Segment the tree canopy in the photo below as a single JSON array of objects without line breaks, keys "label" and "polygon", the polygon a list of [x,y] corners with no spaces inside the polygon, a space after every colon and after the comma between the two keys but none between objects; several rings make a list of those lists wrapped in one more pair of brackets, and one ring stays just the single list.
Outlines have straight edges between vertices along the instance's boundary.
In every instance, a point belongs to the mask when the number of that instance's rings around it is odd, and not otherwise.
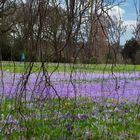
[{"label": "tree canopy", "polygon": [[126,41],[125,45],[124,46],[124,50],[123,48],[122,54],[125,60],[126,59],[131,59],[132,63],[135,63],[135,56],[137,51],[140,47],[139,43],[138,42],[135,38],[131,38],[130,40]]}]

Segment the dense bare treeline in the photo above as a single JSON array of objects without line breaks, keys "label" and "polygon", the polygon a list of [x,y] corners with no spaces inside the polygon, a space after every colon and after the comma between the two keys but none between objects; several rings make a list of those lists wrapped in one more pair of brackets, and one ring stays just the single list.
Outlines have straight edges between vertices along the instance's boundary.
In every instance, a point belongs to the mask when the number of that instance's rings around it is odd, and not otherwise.
[{"label": "dense bare treeline", "polygon": [[103,63],[107,62],[109,63],[113,63],[113,61],[121,61],[120,54],[120,38],[127,28],[123,24],[122,19],[112,18],[109,12],[113,7],[121,5],[125,1],[119,1],[115,0],[111,1],[97,0],[91,0],[86,1],[78,0],[63,1],[45,0],[18,0],[6,0],[0,2],[0,18],[1,50],[1,60],[18,60],[19,62],[22,53],[25,53],[27,61],[32,61],[71,62],[75,61],[79,62],[90,63]]}]

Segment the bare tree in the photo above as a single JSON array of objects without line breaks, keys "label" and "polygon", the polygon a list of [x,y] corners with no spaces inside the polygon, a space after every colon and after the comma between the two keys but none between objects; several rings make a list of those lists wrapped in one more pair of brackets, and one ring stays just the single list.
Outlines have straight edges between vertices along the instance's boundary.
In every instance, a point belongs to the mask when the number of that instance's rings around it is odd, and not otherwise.
[{"label": "bare tree", "polygon": [[[30,139],[30,132],[34,134],[39,132],[38,126],[43,126],[46,130],[42,132],[40,138],[49,139],[46,135],[46,131],[50,129],[49,127],[53,128],[57,127],[57,124],[63,122],[68,119],[68,123],[70,127],[64,124],[61,125],[69,131],[70,139],[74,139],[75,135],[72,131],[77,120],[79,117],[82,121],[89,116],[75,117],[78,106],[77,101],[77,97],[83,86],[80,86],[77,91],[77,86],[81,81],[81,77],[77,77],[77,72],[75,69],[77,65],[75,63],[97,63],[95,64],[105,63],[105,68],[108,63],[112,64],[111,79],[113,82],[109,84],[114,86],[113,92],[117,94],[119,93],[118,77],[114,75],[113,66],[118,63],[120,40],[126,29],[121,18],[117,19],[112,18],[109,12],[115,5],[119,6],[124,1],[110,0],[66,0],[62,1],[56,0],[20,0],[16,1],[4,0],[0,2],[0,34],[3,38],[5,33],[9,33],[12,39],[10,40],[12,45],[21,52],[26,52],[27,56],[24,63],[20,62],[19,66],[24,68],[22,72],[17,74],[14,69],[13,73],[4,72],[8,75],[12,75],[12,78],[8,82],[12,79],[12,86],[9,92],[11,94],[14,88],[14,104],[6,117],[7,121],[2,128],[3,135],[9,136],[14,131],[5,129],[11,127],[8,123],[9,114],[14,114],[17,120],[16,124],[21,135],[19,139]],[[71,88],[70,92],[74,93],[72,101],[75,105],[67,105],[70,109],[67,115],[63,110],[65,107],[65,100],[67,100],[69,92],[69,85]],[[106,94],[107,90],[111,93],[108,89],[104,89],[104,74],[102,81],[95,78],[88,79],[91,83],[95,84],[94,79],[98,81],[96,86],[98,87],[98,83],[102,84],[101,92]],[[68,73],[63,72],[59,73],[59,67],[61,71],[61,62],[67,62],[66,67],[68,69]],[[64,92],[66,92],[62,98],[60,93],[63,89],[63,86],[65,86]],[[68,139],[63,134],[59,139]],[[39,123],[35,124],[29,122],[39,120]],[[3,92],[4,90],[4,83],[2,79],[0,84],[3,86]],[[85,78],[82,82],[83,85],[87,82]],[[52,64],[50,68],[50,62],[57,62],[56,64]],[[48,114],[44,118],[44,112],[45,110]],[[113,56],[109,61],[108,54]],[[94,117],[90,121],[94,124]],[[99,108],[98,112],[104,112]],[[66,116],[62,117],[62,111]],[[62,77],[60,80],[59,77],[62,73]],[[112,112],[116,111],[114,107]],[[47,103],[51,103],[51,107]],[[105,132],[105,136],[109,136]],[[84,73],[79,73],[85,76]],[[96,128],[93,124],[93,126],[96,131]],[[56,78],[54,75],[56,71]],[[34,126],[36,130],[34,133]],[[96,91],[99,92],[100,88]],[[86,132],[81,135],[87,134]],[[14,122],[10,122],[11,125]],[[90,122],[87,123],[88,126]]]}]

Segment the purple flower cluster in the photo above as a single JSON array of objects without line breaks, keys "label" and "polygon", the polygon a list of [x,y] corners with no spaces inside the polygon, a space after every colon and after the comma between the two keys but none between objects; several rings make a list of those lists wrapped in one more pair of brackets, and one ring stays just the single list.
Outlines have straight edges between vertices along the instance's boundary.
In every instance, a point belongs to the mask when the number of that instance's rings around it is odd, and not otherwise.
[{"label": "purple flower cluster", "polygon": [[13,97],[18,96],[25,97],[29,99],[36,97],[44,98],[50,96],[61,96],[59,97],[65,96],[69,97],[80,96],[87,96],[96,99],[104,97],[111,98],[121,101],[129,101],[140,102],[139,100],[140,92],[140,80],[138,80],[140,77],[140,72],[122,73],[84,73],[76,72],[71,74],[71,73],[58,72],[43,74],[45,73],[35,73],[28,75],[29,74],[16,73],[12,73],[4,71],[2,72],[1,70],[0,75],[0,96],[4,96]]}]

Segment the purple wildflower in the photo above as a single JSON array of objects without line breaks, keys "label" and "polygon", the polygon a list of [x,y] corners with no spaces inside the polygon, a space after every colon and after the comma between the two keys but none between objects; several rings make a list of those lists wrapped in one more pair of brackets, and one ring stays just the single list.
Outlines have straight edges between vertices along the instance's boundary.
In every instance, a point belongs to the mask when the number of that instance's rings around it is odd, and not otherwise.
[{"label": "purple wildflower", "polygon": [[[130,78],[139,78],[140,74],[139,72],[133,73],[104,73],[106,74],[98,73],[73,73],[73,74],[61,72],[57,73],[57,72],[51,74],[49,73],[48,73],[46,78],[43,74],[44,73],[34,73],[30,75],[28,79],[26,79],[26,75],[21,74],[19,73],[15,73],[15,74],[7,72],[3,72],[3,76],[2,78],[3,82],[4,83],[0,82],[0,93],[4,94],[4,96],[11,98],[18,96],[20,96],[29,100],[36,98],[34,97],[40,98],[43,100],[48,97],[74,97],[83,96],[90,97],[94,99],[94,101],[100,101],[103,97],[107,98],[111,98],[114,99],[119,102],[128,102],[126,101],[135,102],[140,102],[139,98],[140,94],[140,80],[130,80]],[[117,77],[117,80],[114,79],[114,76]],[[24,84],[25,80],[27,80],[25,86]],[[97,81],[98,78],[98,83]],[[79,81],[81,82],[76,82]]]}]

